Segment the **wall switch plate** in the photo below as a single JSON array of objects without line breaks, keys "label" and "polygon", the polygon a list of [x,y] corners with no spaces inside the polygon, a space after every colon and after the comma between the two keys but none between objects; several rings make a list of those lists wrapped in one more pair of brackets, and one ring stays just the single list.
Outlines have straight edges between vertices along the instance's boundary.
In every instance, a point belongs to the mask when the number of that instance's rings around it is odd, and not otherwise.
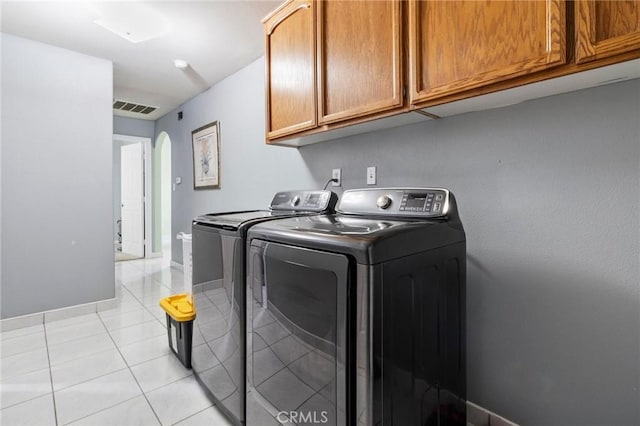
[{"label": "wall switch plate", "polygon": [[336,179],[337,181],[332,182],[333,186],[341,186],[341,169],[339,168],[332,170],[332,179]]},{"label": "wall switch plate", "polygon": [[372,166],[367,168],[367,185],[375,185],[377,180],[376,166]]}]

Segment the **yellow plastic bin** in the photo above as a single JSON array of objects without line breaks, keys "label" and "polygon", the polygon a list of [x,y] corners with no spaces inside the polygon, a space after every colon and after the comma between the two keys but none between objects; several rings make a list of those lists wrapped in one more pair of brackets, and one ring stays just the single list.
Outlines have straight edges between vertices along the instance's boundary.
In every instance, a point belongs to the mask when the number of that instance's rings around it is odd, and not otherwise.
[{"label": "yellow plastic bin", "polygon": [[184,293],[167,297],[160,301],[160,305],[166,313],[167,331],[169,346],[186,368],[191,368],[192,337],[193,335],[193,322],[196,316],[196,310],[188,294]]}]

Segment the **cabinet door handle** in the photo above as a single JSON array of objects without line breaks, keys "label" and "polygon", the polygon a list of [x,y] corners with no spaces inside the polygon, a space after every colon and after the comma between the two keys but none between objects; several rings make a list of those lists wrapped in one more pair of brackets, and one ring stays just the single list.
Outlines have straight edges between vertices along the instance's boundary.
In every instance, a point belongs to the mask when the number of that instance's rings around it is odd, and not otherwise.
[{"label": "cabinet door handle", "polygon": [[272,24],[267,33],[268,36],[270,36],[276,27],[295,12],[301,9],[307,9],[311,8],[311,4],[309,3],[302,3],[290,11],[285,15],[282,16],[276,21]]}]

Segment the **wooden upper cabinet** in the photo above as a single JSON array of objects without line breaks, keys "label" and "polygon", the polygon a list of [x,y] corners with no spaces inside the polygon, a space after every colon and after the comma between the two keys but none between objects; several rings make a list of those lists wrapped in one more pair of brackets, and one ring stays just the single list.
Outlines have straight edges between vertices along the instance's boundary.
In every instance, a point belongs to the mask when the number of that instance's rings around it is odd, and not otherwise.
[{"label": "wooden upper cabinet", "polygon": [[316,127],[317,123],[316,72],[316,51],[315,2],[308,0],[304,1],[294,0],[278,10],[265,21],[266,44],[265,49],[266,66],[267,138],[271,139],[291,134]]},{"label": "wooden upper cabinet", "polygon": [[529,1],[427,1],[409,0],[409,30],[410,102],[414,104],[494,83],[505,81],[511,78],[557,66],[566,63],[565,47],[566,43],[566,6],[563,0]]},{"label": "wooden upper cabinet", "polygon": [[576,50],[576,62],[581,63],[597,59],[601,59],[640,48],[640,1],[631,1],[613,0],[609,1],[591,0],[577,0],[575,4]]},{"label": "wooden upper cabinet", "polygon": [[318,105],[319,123],[324,124],[363,116],[403,106],[402,49],[402,12],[400,0],[384,1],[348,1],[331,0],[318,2]]}]

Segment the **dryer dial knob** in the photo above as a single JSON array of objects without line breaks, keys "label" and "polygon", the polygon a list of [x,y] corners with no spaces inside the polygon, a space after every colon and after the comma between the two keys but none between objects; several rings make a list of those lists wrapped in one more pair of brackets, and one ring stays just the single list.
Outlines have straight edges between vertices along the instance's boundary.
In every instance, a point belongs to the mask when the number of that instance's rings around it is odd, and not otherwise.
[{"label": "dryer dial knob", "polygon": [[377,200],[377,206],[382,209],[386,209],[391,205],[392,201],[392,199],[387,195],[382,195],[384,196],[380,196]]},{"label": "dryer dial knob", "polygon": [[291,202],[293,206],[297,206],[300,202],[300,197],[296,195],[292,200]]}]

